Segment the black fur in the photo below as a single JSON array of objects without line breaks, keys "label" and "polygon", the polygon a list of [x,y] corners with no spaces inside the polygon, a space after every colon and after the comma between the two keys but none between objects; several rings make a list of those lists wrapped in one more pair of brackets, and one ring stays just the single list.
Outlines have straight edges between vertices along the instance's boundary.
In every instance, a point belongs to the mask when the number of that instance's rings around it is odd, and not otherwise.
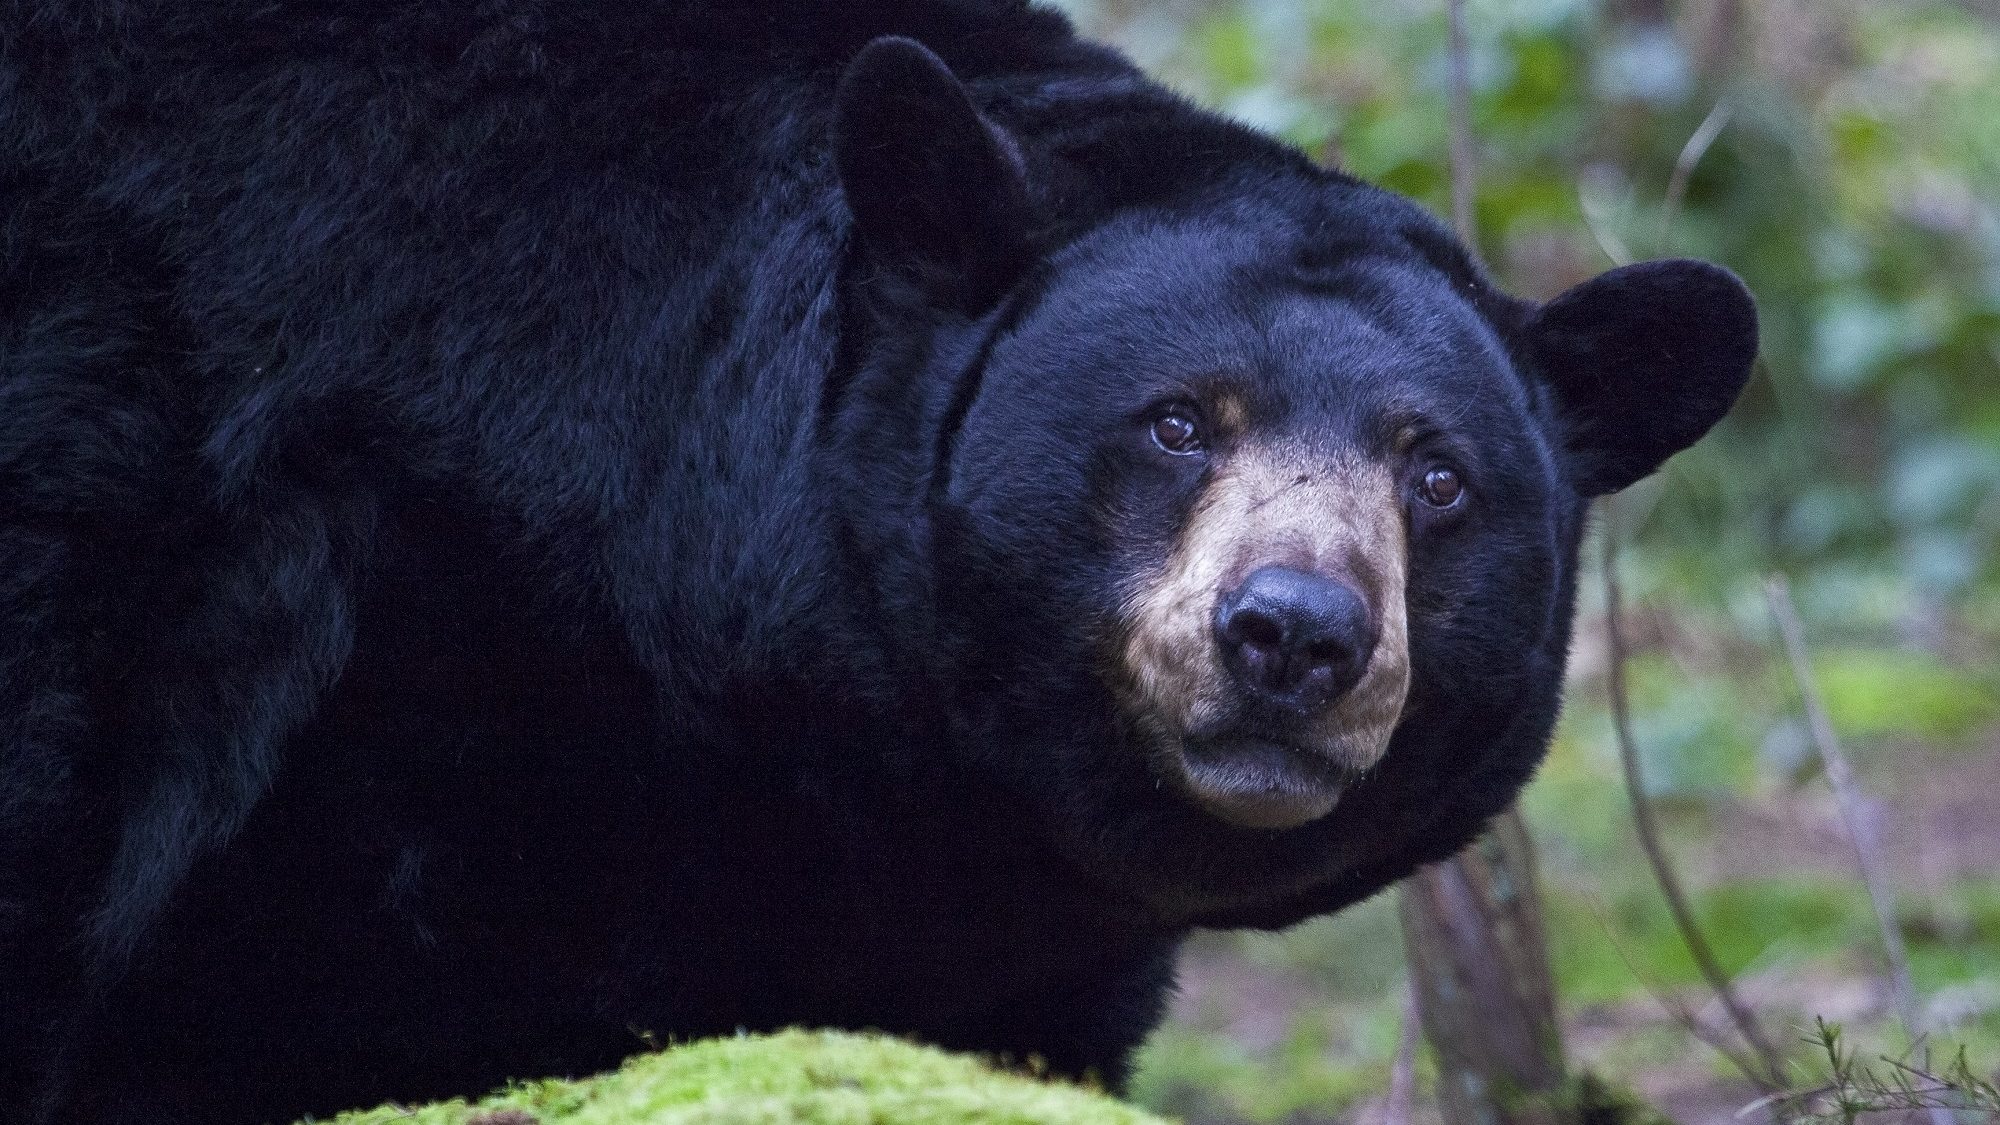
[{"label": "black fur", "polygon": [[[1702,433],[1735,397],[1756,344],[1748,296],[1714,266],[1669,262],[1616,273],[1538,311],[1499,294],[1421,211],[1174,99],[1050,13],[1001,0],[849,4],[24,0],[0,6],[0,1120],[236,1123],[483,1090],[505,1079],[610,1067],[650,1032],[675,1038],[800,1023],[882,1028],[1117,1078],[1160,1010],[1176,942],[1195,925],[1280,925],[1351,902],[1461,845],[1533,771],[1555,717],[1584,497],[1623,486]],[[1144,408],[1231,379],[1271,433],[1387,459],[1392,414],[1428,418],[1427,446],[1465,468],[1477,506],[1450,527],[1412,526],[1413,698],[1388,758],[1328,818],[1282,833],[1230,828],[1158,785],[1098,674],[1126,584],[1162,559],[1203,477],[1154,459],[1136,436]]]}]

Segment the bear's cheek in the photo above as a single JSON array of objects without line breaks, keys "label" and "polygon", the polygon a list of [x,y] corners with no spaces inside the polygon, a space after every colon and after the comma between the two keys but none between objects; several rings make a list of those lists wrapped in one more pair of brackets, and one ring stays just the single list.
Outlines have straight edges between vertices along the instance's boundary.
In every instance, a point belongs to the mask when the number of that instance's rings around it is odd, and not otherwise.
[{"label": "bear's cheek", "polygon": [[[1143,742],[1148,760],[1201,806],[1232,822],[1275,828],[1303,822],[1329,812],[1348,779],[1379,762],[1399,721],[1409,689],[1411,665],[1405,591],[1408,561],[1407,533],[1395,483],[1386,467],[1354,458],[1331,462],[1294,448],[1241,450],[1219,467],[1161,561],[1133,577],[1126,592],[1110,677],[1122,711]],[[1246,684],[1241,667],[1227,660],[1216,626],[1218,601],[1260,568],[1275,566],[1340,582],[1367,603],[1371,648],[1357,679],[1333,696],[1302,707],[1276,708]]]},{"label": "bear's cheek", "polygon": [[1504,520],[1486,520],[1474,534],[1414,560],[1407,599],[1412,653],[1422,710],[1459,716],[1466,711],[1488,716],[1504,714],[1535,681],[1532,658],[1562,657],[1570,634],[1563,586],[1573,580],[1574,563],[1548,528],[1555,520],[1543,507],[1528,507]]}]

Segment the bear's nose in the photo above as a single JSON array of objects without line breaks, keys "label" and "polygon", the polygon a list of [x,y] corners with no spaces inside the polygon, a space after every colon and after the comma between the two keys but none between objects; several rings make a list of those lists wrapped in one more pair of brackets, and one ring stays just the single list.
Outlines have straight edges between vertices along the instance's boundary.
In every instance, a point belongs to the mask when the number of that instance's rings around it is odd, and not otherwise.
[{"label": "bear's nose", "polygon": [[1361,595],[1339,580],[1276,565],[1257,568],[1236,589],[1218,600],[1214,625],[1225,663],[1244,686],[1262,700],[1301,712],[1316,711],[1352,688],[1367,667],[1376,639],[1368,607]]}]

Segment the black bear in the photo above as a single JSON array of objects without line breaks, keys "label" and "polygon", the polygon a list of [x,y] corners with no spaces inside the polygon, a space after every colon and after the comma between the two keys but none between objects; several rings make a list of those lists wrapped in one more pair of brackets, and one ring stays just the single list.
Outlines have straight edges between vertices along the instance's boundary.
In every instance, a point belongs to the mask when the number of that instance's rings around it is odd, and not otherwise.
[{"label": "black bear", "polygon": [[801,1024],[877,1028],[1117,1079],[1160,1010],[1177,942],[1194,926],[1278,926],[1352,902],[1462,845],[1532,773],[1557,713],[1584,502],[1643,477],[1727,411],[1757,348],[1753,303],[1728,272],[1686,260],[1620,268],[1541,305],[1506,297],[1421,209],[1183,102],[1025,0],[568,3],[556,0],[42,0],[0,12],[0,1106],[7,1123],[252,1123],[612,1066],[642,1041]]}]

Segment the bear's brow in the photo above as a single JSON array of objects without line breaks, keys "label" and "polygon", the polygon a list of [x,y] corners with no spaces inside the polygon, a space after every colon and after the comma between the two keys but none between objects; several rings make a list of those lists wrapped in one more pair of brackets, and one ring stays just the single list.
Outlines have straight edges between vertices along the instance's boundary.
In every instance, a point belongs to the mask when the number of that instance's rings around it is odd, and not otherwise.
[{"label": "bear's brow", "polygon": [[1463,402],[1445,405],[1422,404],[1406,401],[1393,401],[1374,410],[1370,431],[1385,443],[1390,452],[1397,454],[1406,453],[1417,444],[1429,440],[1446,440],[1455,450],[1462,444],[1456,437],[1462,433],[1462,424],[1471,411],[1470,405]]}]

